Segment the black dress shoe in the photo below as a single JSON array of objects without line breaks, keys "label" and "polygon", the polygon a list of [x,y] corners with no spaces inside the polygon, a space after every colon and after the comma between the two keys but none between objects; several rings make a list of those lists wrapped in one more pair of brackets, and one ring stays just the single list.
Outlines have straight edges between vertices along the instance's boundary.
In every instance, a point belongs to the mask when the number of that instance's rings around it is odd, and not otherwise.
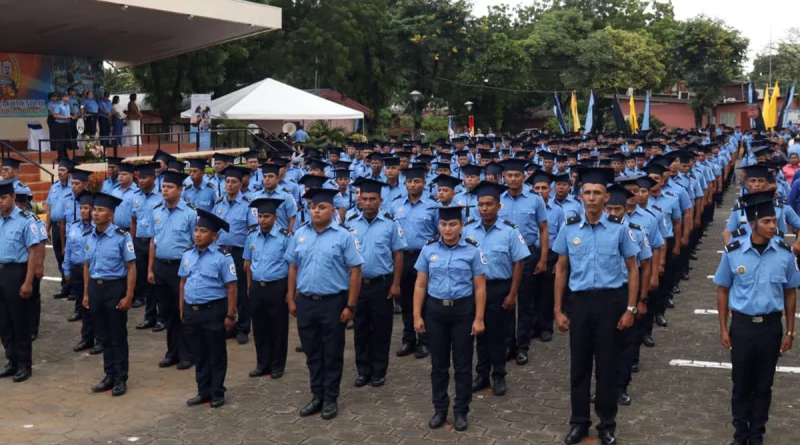
[{"label": "black dress shoe", "polygon": [[111,395],[115,397],[123,395],[127,392],[127,386],[126,381],[119,379],[114,382],[114,384],[112,390]]},{"label": "black dress shoe", "polygon": [[104,352],[104,348],[102,344],[98,343],[96,343],[91,349],[89,353],[91,355],[98,355],[103,353]]},{"label": "black dress shoe", "polygon": [[650,348],[655,346],[656,344],[651,335],[644,335],[642,339],[642,344],[645,346]]},{"label": "black dress shoe", "polygon": [[692,252],[689,256],[690,259],[693,260],[698,260],[698,255],[697,257],[696,253]]},{"label": "black dress shoe", "polygon": [[0,372],[0,378],[10,377],[15,375],[17,372],[17,368],[10,365],[11,364],[6,364],[6,365]]},{"label": "black dress shoe", "polygon": [[304,353],[305,351],[302,346],[296,346],[295,349],[296,352],[300,353]]},{"label": "black dress shoe", "polygon": [[763,445],[764,443],[762,438],[756,439],[750,438],[748,442],[749,445]]},{"label": "black dress shoe", "polygon": [[70,315],[67,319],[68,322],[75,322],[81,320],[81,316],[79,313],[75,312],[74,313]]},{"label": "black dress shoe", "polygon": [[540,341],[546,343],[551,341],[552,339],[552,333],[548,331],[542,331],[540,335]]},{"label": "black dress shoe", "polygon": [[111,389],[114,385],[114,380],[109,376],[105,376],[101,382],[93,387],[92,388],[92,392],[99,393],[107,391]]},{"label": "black dress shoe", "polygon": [[145,305],[145,302],[141,300],[134,300],[131,305],[131,307],[135,309],[138,308],[139,308]]},{"label": "black dress shoe", "polygon": [[66,293],[61,292],[54,294],[52,297],[55,299],[62,299],[67,297],[69,295]]},{"label": "black dress shoe", "polygon": [[351,320],[347,323],[346,328],[346,330],[350,330],[354,329],[354,324],[353,320]]},{"label": "black dress shoe", "polygon": [[249,340],[248,335],[248,334],[244,332],[241,332],[237,333],[237,340],[238,344],[243,345],[247,344]]},{"label": "black dress shoe", "polygon": [[468,427],[467,415],[465,414],[455,414],[454,417],[454,427],[456,431],[465,431]]},{"label": "black dress shoe", "polygon": [[32,373],[32,372],[31,368],[22,368],[17,371],[13,377],[13,382],[17,383],[26,381],[27,380],[31,377]]},{"label": "black dress shoe", "polygon": [[225,400],[224,397],[215,397],[211,399],[210,406],[212,408],[217,408],[221,407],[225,404]]},{"label": "black dress shoe", "polygon": [[658,314],[657,316],[656,314],[655,320],[656,324],[661,327],[667,327],[667,321],[666,317],[662,314]]},{"label": "black dress shoe", "polygon": [[186,402],[189,407],[194,406],[201,405],[207,402],[209,402],[210,398],[202,396],[198,393],[197,395],[187,400]]},{"label": "black dress shoe", "polygon": [[384,385],[386,381],[386,377],[379,377],[377,378],[373,377],[371,381],[371,386],[376,387],[380,387]]},{"label": "black dress shoe", "polygon": [[84,341],[81,341],[73,347],[73,351],[76,352],[80,352],[84,350],[90,349],[93,347],[89,343]]},{"label": "black dress shoe", "polygon": [[411,343],[403,343],[400,349],[396,352],[396,356],[399,357],[404,357],[409,355],[415,351],[416,350],[416,346]]},{"label": "black dress shoe", "polygon": [[690,277],[688,272],[683,272],[680,277],[681,280],[685,281],[689,281]]},{"label": "black dress shoe", "polygon": [[665,302],[665,307],[669,309],[673,309],[675,307],[674,302],[675,301],[671,298],[668,298]]},{"label": "black dress shoe", "polygon": [[313,398],[307,405],[300,409],[299,414],[302,417],[306,417],[317,413],[322,410],[323,403],[321,399]]},{"label": "black dress shoe", "polygon": [[66,297],[66,299],[69,301],[73,301],[77,300],[77,297],[74,295],[71,294]]},{"label": "black dress shoe", "polygon": [[261,377],[269,374],[268,370],[256,368],[256,369],[252,371],[247,375],[252,378]]},{"label": "black dress shoe", "polygon": [[330,420],[336,417],[338,413],[338,407],[336,401],[325,401],[323,405],[321,417],[325,420]]},{"label": "black dress shoe", "polygon": [[631,366],[631,372],[634,373],[638,373],[639,371],[639,365],[637,364],[635,364]]},{"label": "black dress shoe", "polygon": [[158,363],[159,368],[168,368],[177,364],[178,362],[177,360],[169,358],[164,359]]},{"label": "black dress shoe", "polygon": [[506,394],[507,390],[506,382],[504,377],[497,377],[493,379],[492,391],[495,396],[502,396]]},{"label": "black dress shoe", "polygon": [[362,375],[358,375],[354,382],[354,386],[359,388],[365,386],[369,383],[370,379],[369,377]]},{"label": "black dress shoe", "polygon": [[429,422],[429,427],[432,429],[437,429],[443,426],[446,422],[447,416],[447,412],[435,412],[435,413]]},{"label": "black dress shoe", "polygon": [[572,445],[580,443],[582,439],[588,436],[588,428],[584,426],[578,425],[571,425],[568,433],[565,438],[564,442],[569,445]]},{"label": "black dress shoe", "polygon": [[472,392],[477,392],[489,387],[490,383],[488,377],[477,375],[474,379],[472,383]]},{"label": "black dress shoe", "polygon": [[284,372],[283,370],[273,370],[270,375],[272,379],[279,379],[283,376]]},{"label": "black dress shoe", "polygon": [[524,350],[518,350],[516,356],[515,360],[517,365],[523,365],[527,364],[529,360],[528,357],[528,351]]},{"label": "black dress shoe", "polygon": [[156,323],[152,321],[146,320],[135,326],[135,329],[140,330],[142,330],[149,329],[154,327]]},{"label": "black dress shoe", "polygon": [[675,284],[671,292],[673,294],[680,294],[681,292],[681,290],[678,284]]},{"label": "black dress shoe", "polygon": [[193,363],[188,361],[180,361],[177,365],[177,370],[185,370],[190,369],[193,365]]},{"label": "black dress shoe", "polygon": [[166,328],[166,326],[161,322],[156,322],[154,326],[153,327],[152,332],[160,332],[165,330]]},{"label": "black dress shoe", "polygon": [[427,357],[429,354],[429,350],[427,346],[425,345],[419,345],[416,350],[414,354],[414,358],[421,359]]},{"label": "black dress shoe", "polygon": [[632,400],[630,396],[627,392],[626,390],[622,390],[618,392],[618,400],[617,398],[618,405],[628,406],[631,405]]},{"label": "black dress shoe", "polygon": [[613,431],[609,430],[603,430],[603,431],[599,433],[600,438],[602,445],[615,445],[617,442]]}]

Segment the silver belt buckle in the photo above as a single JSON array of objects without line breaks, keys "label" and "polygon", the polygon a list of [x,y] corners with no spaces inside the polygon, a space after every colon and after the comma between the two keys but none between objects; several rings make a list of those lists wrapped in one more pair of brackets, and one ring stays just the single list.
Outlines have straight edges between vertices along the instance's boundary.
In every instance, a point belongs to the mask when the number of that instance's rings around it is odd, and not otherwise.
[{"label": "silver belt buckle", "polygon": [[450,307],[454,306],[454,304],[455,300],[442,300],[442,305],[446,307]]},{"label": "silver belt buckle", "polygon": [[763,317],[761,316],[754,316],[756,317],[752,317],[752,322],[755,323],[762,323],[763,321]]},{"label": "silver belt buckle", "polygon": [[266,282],[259,282],[259,286],[263,288],[264,287],[266,287]]},{"label": "silver belt buckle", "polygon": [[321,301],[323,298],[321,296],[317,295],[312,295],[311,298],[314,301]]}]

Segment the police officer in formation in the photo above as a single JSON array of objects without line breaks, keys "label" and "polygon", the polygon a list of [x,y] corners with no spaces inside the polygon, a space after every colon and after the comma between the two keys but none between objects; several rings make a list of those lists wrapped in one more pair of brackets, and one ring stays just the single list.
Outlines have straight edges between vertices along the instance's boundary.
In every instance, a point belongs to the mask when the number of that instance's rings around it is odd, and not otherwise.
[{"label": "police officer in formation", "polygon": [[70,190],[71,184],[70,177],[77,164],[68,158],[58,159],[57,181],[52,184],[48,192],[46,203],[46,212],[47,232],[51,239],[57,265],[61,274],[62,280],[60,289],[53,297],[57,299],[66,298],[70,295],[70,287],[66,281],[65,272],[63,265],[66,239],[61,238],[61,226],[64,222],[65,217],[64,214],[63,202]]}]

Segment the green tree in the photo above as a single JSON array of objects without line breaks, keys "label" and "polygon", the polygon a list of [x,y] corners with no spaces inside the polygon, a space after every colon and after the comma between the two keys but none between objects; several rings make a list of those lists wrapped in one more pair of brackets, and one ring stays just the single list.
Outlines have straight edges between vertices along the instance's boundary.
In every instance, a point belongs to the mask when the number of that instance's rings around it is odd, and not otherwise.
[{"label": "green tree", "polygon": [[777,46],[774,51],[768,51],[757,55],[754,61],[753,71],[750,74],[750,80],[757,86],[762,87],[769,83],[773,85],[775,80],[785,83],[800,80],[800,28],[793,28],[788,31],[786,36]]},{"label": "green tree", "polygon": [[133,93],[138,91],[140,87],[131,69],[124,69],[118,70],[114,67],[104,68],[104,91],[112,93]]}]

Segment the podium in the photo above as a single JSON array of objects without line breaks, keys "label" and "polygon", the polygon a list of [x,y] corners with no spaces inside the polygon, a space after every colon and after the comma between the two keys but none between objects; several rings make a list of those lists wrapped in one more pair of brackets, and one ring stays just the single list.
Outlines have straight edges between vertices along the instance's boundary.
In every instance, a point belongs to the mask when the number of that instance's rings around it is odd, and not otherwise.
[{"label": "podium", "polygon": [[26,124],[29,130],[28,149],[30,151],[39,151],[40,145],[39,141],[45,141],[41,143],[41,152],[50,152],[50,144],[48,135],[45,132],[40,121],[26,121]]}]

